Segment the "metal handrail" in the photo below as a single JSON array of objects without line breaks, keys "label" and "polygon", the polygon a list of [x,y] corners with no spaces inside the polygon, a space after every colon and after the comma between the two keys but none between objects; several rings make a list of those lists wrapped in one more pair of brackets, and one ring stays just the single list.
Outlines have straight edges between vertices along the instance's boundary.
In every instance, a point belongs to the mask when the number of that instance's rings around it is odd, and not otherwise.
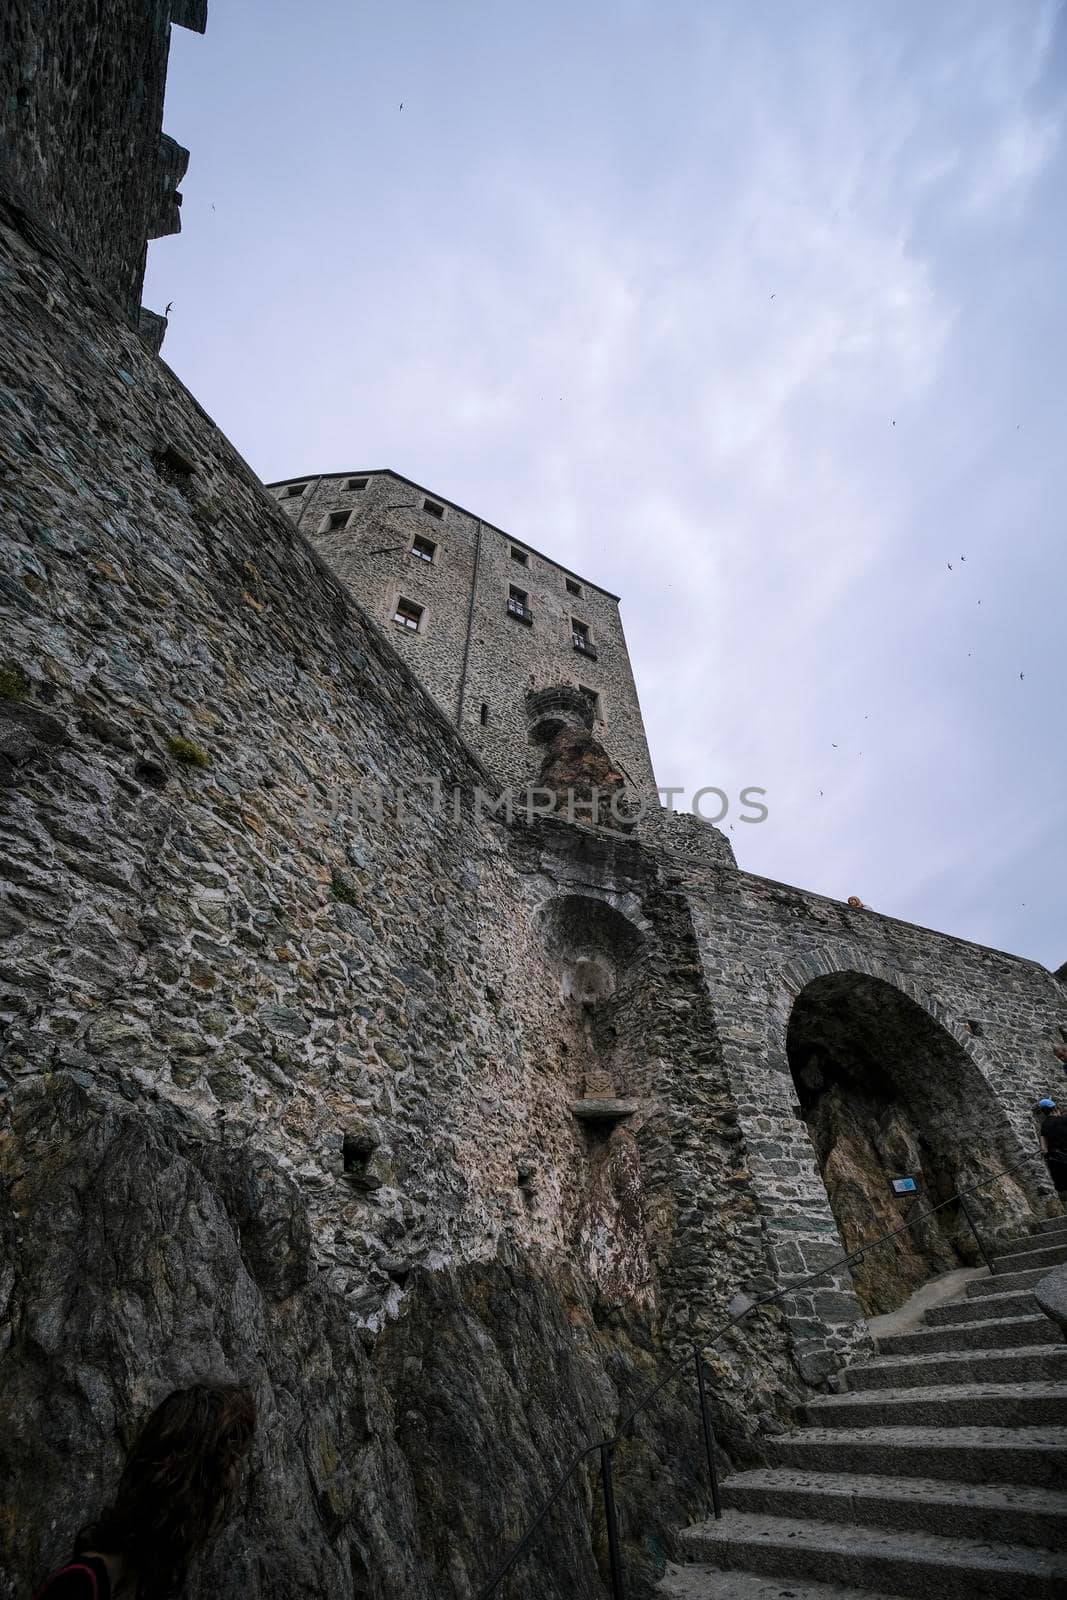
[{"label": "metal handrail", "polygon": [[[611,1456],[634,1420],[691,1361],[695,1362],[699,1405],[714,1517],[721,1518],[716,1437],[707,1401],[703,1358],[699,1350],[678,1360],[627,1414],[611,1437],[586,1446],[574,1459],[511,1551],[477,1595],[475,1600],[489,1600],[520,1556],[583,1461],[595,1452],[600,1454],[608,1538],[612,1600],[623,1600],[621,1553],[616,1514]],[[783,1288],[750,1302],[701,1343],[711,1345],[755,1311],[793,1294],[806,1285],[862,1259],[867,1252],[891,1241],[957,1201],[992,1277],[996,1271],[979,1233],[965,1197],[1015,1172],[1036,1158],[1031,1152],[1017,1162],[990,1177],[961,1189],[931,1209]]]}]

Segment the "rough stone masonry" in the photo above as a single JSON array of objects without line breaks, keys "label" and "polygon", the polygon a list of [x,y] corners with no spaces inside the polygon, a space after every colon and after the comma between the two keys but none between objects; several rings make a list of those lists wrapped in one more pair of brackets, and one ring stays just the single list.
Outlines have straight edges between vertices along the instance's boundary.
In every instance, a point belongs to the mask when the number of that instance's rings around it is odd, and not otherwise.
[{"label": "rough stone masonry", "polygon": [[[0,163],[0,509],[0,1353],[0,1595],[29,1590],[114,1484],[123,1450],[146,1410],[171,1388],[208,1376],[252,1381],[263,1420],[238,1512],[195,1576],[194,1594],[470,1597],[580,1445],[606,1434],[676,1353],[706,1347],[722,1434],[734,1460],[758,1460],[762,1439],[867,1336],[862,1314],[940,1264],[973,1259],[973,1245],[952,1205],[893,1249],[881,1274],[832,1273],[716,1338],[732,1305],[820,1270],[896,1216],[885,1176],[903,1162],[935,1197],[1013,1166],[975,1205],[990,1240],[1052,1205],[1026,1116],[1067,1019],[1063,986],[1041,967],[742,873],[716,830],[666,822],[656,831],[482,816],[470,796],[498,779],[499,750],[482,753],[394,646],[391,615],[368,611],[281,509],[137,330],[145,202],[101,193],[88,156],[83,189],[57,172],[60,105],[75,162],[97,128],[136,125],[140,149],[157,147],[160,94],[137,91],[137,72],[164,58],[170,9],[145,7],[129,30],[87,8],[78,53],[65,47],[58,13],[15,7],[19,51],[5,54],[2,104],[30,118]],[[645,1593],[704,1497],[690,1395],[672,1387],[620,1452],[617,1487],[632,1593]],[[602,1593],[603,1518],[592,1476],[558,1505],[501,1594],[572,1598]],[[526,774],[532,729],[564,743],[578,729],[639,788],[640,718],[586,720],[582,681],[535,684],[534,720],[516,728]],[[435,777],[460,803],[436,816],[392,804],[412,773]],[[98,205],[117,206],[128,243],[104,252]],[[380,786],[379,813],[337,805],[356,780]]]}]

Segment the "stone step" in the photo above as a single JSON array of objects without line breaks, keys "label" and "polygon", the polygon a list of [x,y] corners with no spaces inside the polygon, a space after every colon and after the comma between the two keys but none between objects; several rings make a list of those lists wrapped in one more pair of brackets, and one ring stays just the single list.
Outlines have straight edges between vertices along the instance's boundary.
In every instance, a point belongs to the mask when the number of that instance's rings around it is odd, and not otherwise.
[{"label": "stone step", "polygon": [[802,1409],[811,1425],[823,1428],[840,1428],[909,1426],[948,1427],[972,1425],[1005,1428],[1025,1427],[1037,1421],[1048,1427],[1067,1427],[1067,1383],[1040,1383],[986,1384],[968,1383],[912,1389],[899,1388],[820,1396],[806,1403]]},{"label": "stone step", "polygon": [[727,1571],[694,1563],[682,1566],[669,1563],[654,1593],[662,1600],[780,1600],[784,1592],[793,1600],[904,1600],[900,1596],[873,1595],[870,1588],[860,1589],[833,1584],[791,1582],[785,1592],[780,1579],[742,1571]]},{"label": "stone step", "polygon": [[1067,1241],[1067,1222],[1062,1218],[1050,1219],[1037,1230],[1017,1240],[1004,1242],[1001,1248],[1007,1251],[1020,1250],[1044,1245],[1048,1243],[1059,1243]]},{"label": "stone step", "polygon": [[934,1478],[959,1483],[1020,1485],[1059,1490],[1067,1480],[1067,1429],[1044,1426],[1013,1429],[967,1426],[949,1428],[896,1426],[881,1428],[810,1428],[766,1441],[771,1464],[813,1472],[850,1473],[881,1476]]},{"label": "stone step", "polygon": [[1067,1216],[1061,1216],[1037,1220],[1030,1231],[999,1242],[999,1248],[1003,1250],[1021,1250],[1043,1243],[1048,1236],[1059,1237],[1067,1237]]},{"label": "stone step", "polygon": [[710,1521],[688,1528],[681,1536],[685,1547],[698,1561],[792,1579],[837,1582],[927,1600],[934,1593],[942,1600],[1062,1600],[1067,1579],[1067,1558],[1051,1551],[989,1541],[980,1542],[917,1531],[893,1531],[826,1522],[799,1523],[794,1519],[733,1511],[718,1522]]},{"label": "stone step", "polygon": [[[974,1298],[965,1298],[951,1301],[925,1311],[924,1320],[928,1326],[941,1326],[967,1322],[971,1323],[1009,1316],[1034,1315],[1039,1309],[1031,1291],[1025,1289]],[[974,1280],[985,1282],[989,1280]]]},{"label": "stone step", "polygon": [[1055,1341],[1059,1333],[1058,1326],[1043,1314],[995,1318],[963,1322],[947,1322],[901,1334],[883,1336],[876,1342],[881,1355],[909,1355],[940,1351],[1021,1348],[1044,1345]]},{"label": "stone step", "polygon": [[[844,1371],[845,1386],[849,1392],[973,1384],[1067,1383],[1067,1343],[1047,1342],[1041,1346],[948,1352],[938,1351],[902,1355],[890,1353],[870,1361],[852,1365]],[[1049,1323],[1048,1333],[1055,1331]]]},{"label": "stone step", "polygon": [[1054,1266],[1067,1261],[1067,1243],[1053,1243],[1047,1245],[1043,1243],[1040,1247],[1022,1249],[1013,1253],[997,1255],[993,1260],[996,1276],[1034,1268],[1041,1268],[1047,1271]]},{"label": "stone step", "polygon": [[1047,1272],[1048,1268],[1036,1267],[1024,1271],[1000,1272],[988,1277],[972,1279],[966,1285],[965,1293],[968,1298],[981,1298],[987,1295],[1032,1288]]},{"label": "stone step", "polygon": [[722,1484],[723,1505],[741,1511],[800,1520],[851,1522],[865,1526],[942,1533],[950,1529],[953,1537],[1023,1544],[1040,1548],[1067,1549],[1067,1492],[1007,1485],[971,1485],[924,1478],[900,1478],[857,1474],[811,1473],[797,1468],[760,1468],[733,1475]]}]

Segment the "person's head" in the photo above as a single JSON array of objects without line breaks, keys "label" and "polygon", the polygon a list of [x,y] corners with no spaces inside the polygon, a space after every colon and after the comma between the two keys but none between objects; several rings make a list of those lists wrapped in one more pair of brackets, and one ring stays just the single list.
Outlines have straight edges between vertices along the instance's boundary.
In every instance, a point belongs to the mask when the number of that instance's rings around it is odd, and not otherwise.
[{"label": "person's head", "polygon": [[1035,1108],[1039,1115],[1046,1116],[1055,1113],[1057,1109],[1056,1102],[1049,1097],[1045,1097],[1038,1102]]},{"label": "person's head", "polygon": [[1061,1063],[1067,1067],[1067,1044],[1062,1043],[1053,1046],[1053,1053]]},{"label": "person's head", "polygon": [[190,1560],[220,1524],[252,1441],[257,1412],[251,1390],[241,1385],[201,1384],[170,1393],[156,1408],[143,1425],[127,1457],[114,1500],[97,1521],[79,1534],[78,1547],[122,1555],[138,1575],[140,1590],[163,1596],[178,1592]]}]

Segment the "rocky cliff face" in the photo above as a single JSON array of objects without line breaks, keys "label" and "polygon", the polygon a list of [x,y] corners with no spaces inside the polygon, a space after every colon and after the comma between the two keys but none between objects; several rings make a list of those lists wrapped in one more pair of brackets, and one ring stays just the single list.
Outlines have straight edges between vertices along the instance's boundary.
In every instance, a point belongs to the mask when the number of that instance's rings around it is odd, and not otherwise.
[{"label": "rocky cliff face", "polygon": [[[257,1391],[262,1423],[233,1520],[200,1564],[191,1587],[200,1596],[431,1598],[472,1594],[578,1448],[613,1428],[655,1371],[646,1328],[623,1316],[601,1329],[587,1294],[568,1270],[536,1270],[519,1256],[420,1277],[400,1317],[378,1339],[357,1333],[343,1301],[316,1270],[306,1209],[296,1185],[262,1152],[231,1144],[158,1098],[112,1096],[89,1080],[61,1072],[26,1084],[5,1101],[0,1128],[0,1417],[0,1595],[25,1595],[114,1486],[124,1445],[147,1410],[172,1388],[207,1377],[250,1381]],[[692,1411],[669,1393],[619,1455],[618,1491],[634,1594],[654,1575],[678,1525],[704,1501]],[[584,1470],[500,1592],[571,1599],[601,1594],[597,1483]]]},{"label": "rocky cliff face", "polygon": [[584,821],[592,816],[595,800],[596,816],[601,826],[618,828],[626,826],[626,780],[603,747],[588,728],[563,727],[551,741],[543,759],[537,781],[538,788],[551,792],[556,798],[555,810]]}]

